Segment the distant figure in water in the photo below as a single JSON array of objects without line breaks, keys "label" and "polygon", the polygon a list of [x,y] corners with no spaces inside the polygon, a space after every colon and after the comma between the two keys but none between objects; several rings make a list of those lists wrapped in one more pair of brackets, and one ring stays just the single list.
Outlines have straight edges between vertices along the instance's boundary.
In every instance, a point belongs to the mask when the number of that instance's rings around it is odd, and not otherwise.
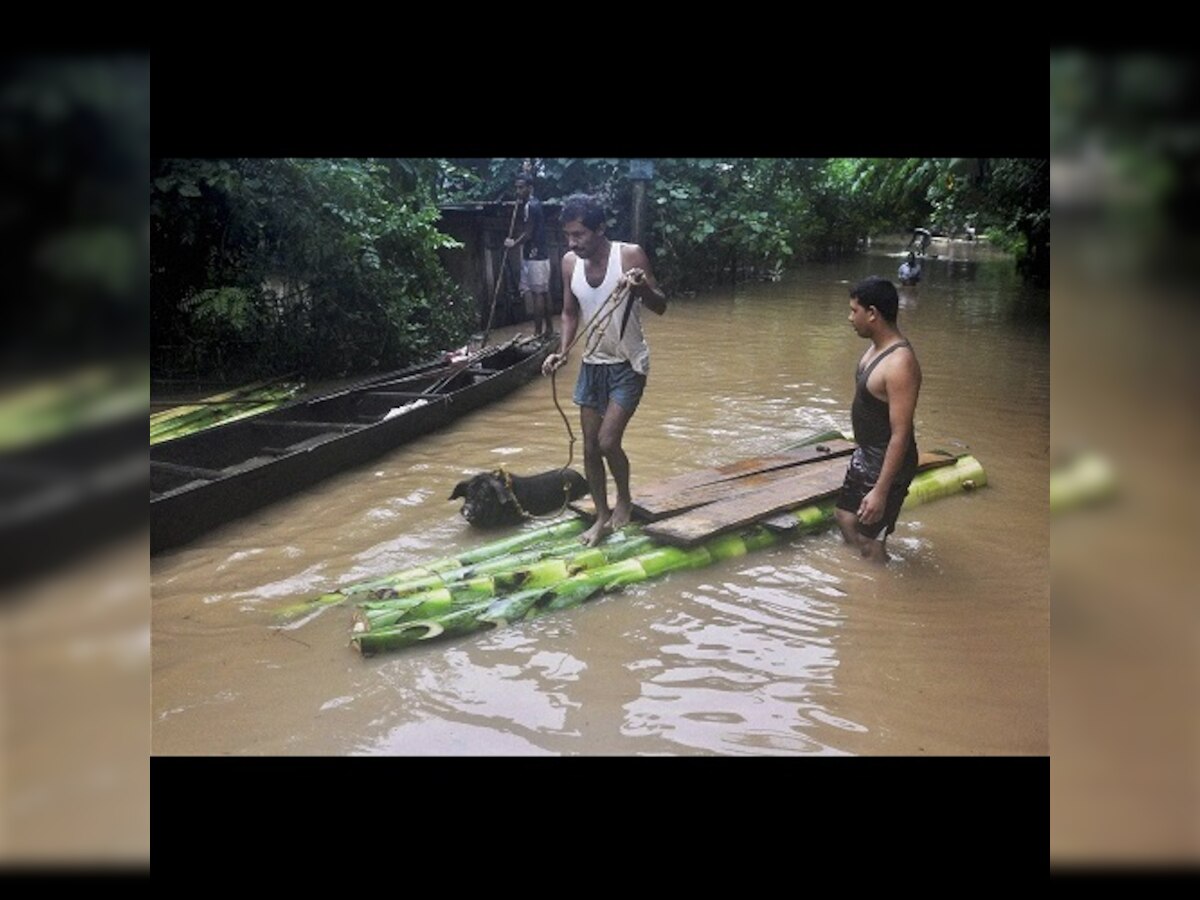
[{"label": "distant figure in water", "polygon": [[916,261],[914,253],[910,251],[907,260],[901,264],[898,271],[898,275],[900,283],[905,286],[913,286],[920,280],[921,274],[921,267],[920,263]]},{"label": "distant figure in water", "polygon": [[925,228],[919,227],[913,228],[913,233],[908,246],[910,249],[916,246],[916,252],[924,256],[931,241],[931,232]]}]

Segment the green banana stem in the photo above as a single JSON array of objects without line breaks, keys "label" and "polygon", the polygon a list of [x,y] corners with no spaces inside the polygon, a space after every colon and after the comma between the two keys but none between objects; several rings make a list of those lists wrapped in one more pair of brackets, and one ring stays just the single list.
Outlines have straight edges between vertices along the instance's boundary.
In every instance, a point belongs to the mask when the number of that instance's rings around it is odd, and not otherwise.
[{"label": "green banana stem", "polygon": [[[738,532],[718,536],[689,549],[654,545],[639,533],[632,540],[607,538],[633,554],[621,559],[608,558],[604,565],[573,570],[566,559],[541,560],[526,568],[458,582],[426,592],[383,602],[364,602],[357,613],[352,640],[364,655],[395,649],[438,637],[500,626],[548,612],[573,607],[604,593],[683,569],[695,569],[771,546],[795,534],[818,531],[833,522],[834,499],[830,498],[772,517],[773,526],[755,525]],[[969,456],[960,458],[956,464],[919,473],[910,487],[905,508],[985,485],[987,477],[978,461]],[[575,557],[599,563],[610,550],[604,543]]]},{"label": "green banana stem", "polygon": [[[373,599],[381,599],[436,588],[445,584],[442,578],[443,573],[453,578],[453,573],[467,571],[471,567],[491,561],[500,561],[513,552],[539,546],[577,547],[579,543],[573,539],[587,528],[587,523],[576,516],[563,521],[529,530],[456,555],[446,557],[381,578],[346,586],[300,603],[290,605],[276,611],[276,619],[289,620],[306,614],[319,607],[340,604],[360,594],[373,594]],[[402,591],[395,588],[411,584]]]}]

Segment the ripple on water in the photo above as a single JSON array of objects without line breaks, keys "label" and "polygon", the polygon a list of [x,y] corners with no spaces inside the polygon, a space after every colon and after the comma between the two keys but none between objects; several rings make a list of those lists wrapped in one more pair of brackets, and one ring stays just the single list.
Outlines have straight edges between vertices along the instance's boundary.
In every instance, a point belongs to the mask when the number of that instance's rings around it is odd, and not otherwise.
[{"label": "ripple on water", "polygon": [[[917,519],[906,512],[890,545],[902,559],[884,575],[851,559],[836,532],[788,540],[773,549],[693,573],[678,573],[591,605],[485,634],[431,643],[367,661],[345,653],[345,610],[333,608],[294,634],[313,646],[310,651],[289,640],[262,640],[259,620],[222,601],[235,594],[260,597],[259,585],[297,595],[387,574],[485,542],[444,499],[463,474],[526,458],[535,471],[562,460],[567,441],[544,382],[395,451],[356,474],[348,473],[153,562],[156,654],[155,709],[168,711],[164,732],[196,734],[195,753],[238,752],[248,726],[270,730],[289,753],[324,752],[336,741],[358,753],[529,754],[572,752],[775,754],[873,752],[920,741],[934,718],[966,747],[979,746],[980,727],[1003,712],[1005,738],[985,746],[1023,748],[1035,743],[1045,696],[1027,687],[1044,677],[1044,652],[992,676],[988,654],[952,652],[953,636],[978,627],[978,608],[994,606],[997,639],[1038,641],[1047,613],[1035,604],[1012,604],[1011,596],[1044,594],[1044,570],[1023,561],[1040,550],[1030,539],[1021,477],[1028,478],[1027,448],[1048,444],[1048,335],[1012,327],[1002,299],[981,282],[959,278],[951,292],[935,262],[917,304],[903,313],[925,367],[917,435],[961,437],[995,476],[996,492],[932,505]],[[673,304],[667,316],[647,322],[656,373],[626,437],[636,492],[640,483],[771,451],[810,434],[849,426],[853,367],[864,349],[845,323],[846,285],[878,268],[880,256],[829,264],[812,263],[771,289],[740,289],[744,302],[717,295]],[[931,691],[873,709],[869,693],[882,671],[903,670],[917,654],[933,676],[956,687],[953,696]],[[232,641],[251,642],[253,655],[276,653],[267,665],[216,666]],[[911,628],[907,647],[892,641],[897,607],[908,620],[945,627]],[[936,579],[940,604],[902,602],[925,583]],[[348,696],[355,701],[326,710],[324,732],[311,723],[320,702]],[[226,687],[238,694],[228,706],[194,706]],[[281,693],[299,678],[306,702],[279,703]],[[988,540],[957,541],[982,521]],[[318,559],[327,569],[297,580]],[[752,362],[730,360],[731,345]]]},{"label": "ripple on water", "polygon": [[358,744],[352,755],[407,755],[476,756],[484,752],[490,756],[545,756],[557,754],[522,736],[494,723],[480,724],[460,721],[450,718],[428,717],[389,729],[384,735]]},{"label": "ripple on water", "polygon": [[236,551],[230,554],[223,563],[219,564],[215,569],[219,572],[224,571],[228,568],[230,564],[243,561],[257,556],[265,552],[264,548],[251,548],[249,549]]},{"label": "ripple on water", "polygon": [[823,723],[845,731],[856,733],[867,733],[868,729],[864,726],[819,709],[813,709],[809,713],[813,719]]},{"label": "ripple on water", "polygon": [[693,712],[689,713],[685,713],[683,717],[689,719],[700,722],[705,722],[721,724],[740,724],[745,722],[745,718],[737,713],[731,712]]},{"label": "ripple on water", "polygon": [[234,592],[228,596],[233,599],[255,602],[262,600],[301,596],[318,593],[327,580],[327,562],[319,562],[294,575],[249,590]]},{"label": "ripple on water", "polygon": [[750,731],[730,735],[726,740],[724,749],[757,755],[765,754],[774,755],[823,755],[842,756],[853,755],[847,752],[824,744],[809,736],[797,733],[788,734],[770,730]]}]

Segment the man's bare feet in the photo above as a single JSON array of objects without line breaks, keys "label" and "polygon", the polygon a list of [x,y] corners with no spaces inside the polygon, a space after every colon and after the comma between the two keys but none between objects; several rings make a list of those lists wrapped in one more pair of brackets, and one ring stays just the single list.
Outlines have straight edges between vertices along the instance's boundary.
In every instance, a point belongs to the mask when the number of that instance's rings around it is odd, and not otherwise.
[{"label": "man's bare feet", "polygon": [[606,517],[602,519],[598,517],[593,525],[579,537],[580,542],[588,547],[594,547],[612,530],[609,526],[610,517]]},{"label": "man's bare feet", "polygon": [[614,508],[612,514],[607,523],[609,528],[615,531],[625,526],[631,521],[632,507],[632,502],[619,499]]},{"label": "man's bare feet", "polygon": [[879,564],[884,564],[889,561],[889,556],[883,543],[877,540],[864,540],[860,545],[860,552],[863,558],[871,560]]}]

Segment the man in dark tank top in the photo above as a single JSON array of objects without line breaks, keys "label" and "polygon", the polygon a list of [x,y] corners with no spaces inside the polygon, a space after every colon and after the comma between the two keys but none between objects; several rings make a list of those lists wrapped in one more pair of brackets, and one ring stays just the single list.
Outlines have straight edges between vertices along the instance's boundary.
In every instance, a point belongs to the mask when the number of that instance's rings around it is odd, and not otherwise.
[{"label": "man in dark tank top", "polygon": [[892,532],[918,464],[914,430],[914,415],[921,382],[921,371],[912,348],[896,326],[899,298],[893,283],[873,275],[850,288],[850,322],[858,335],[871,341],[858,366],[851,422],[858,447],[852,456],[844,482],[836,502],[835,516],[844,538],[866,557],[886,562],[886,538]]}]

